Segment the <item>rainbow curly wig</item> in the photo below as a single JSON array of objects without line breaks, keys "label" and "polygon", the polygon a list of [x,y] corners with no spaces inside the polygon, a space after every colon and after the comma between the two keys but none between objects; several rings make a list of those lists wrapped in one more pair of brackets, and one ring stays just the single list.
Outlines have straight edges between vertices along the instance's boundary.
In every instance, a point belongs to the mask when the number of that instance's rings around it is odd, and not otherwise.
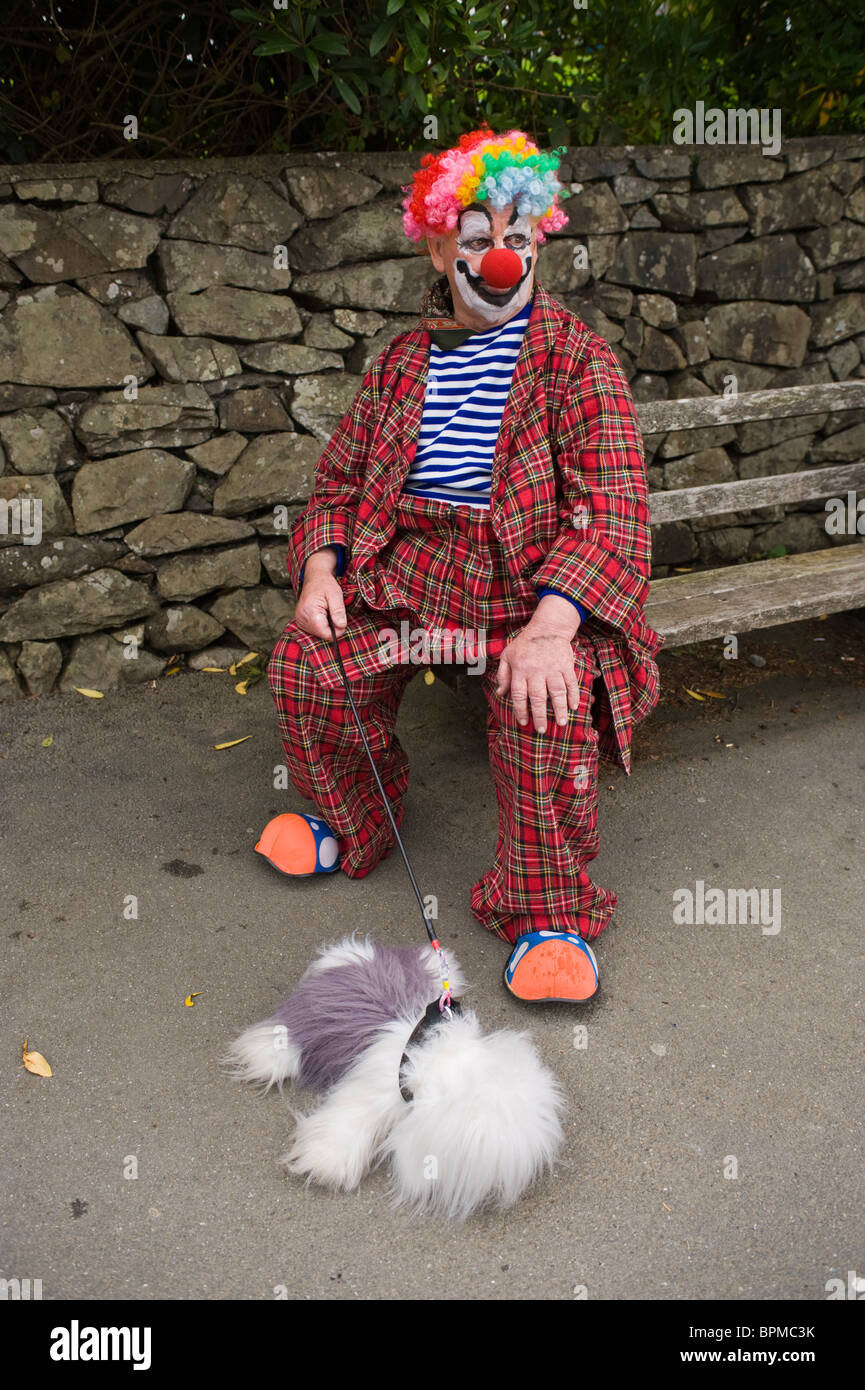
[{"label": "rainbow curly wig", "polygon": [[545,233],[560,230],[569,220],[559,205],[559,199],[571,196],[556,177],[560,159],[567,151],[564,145],[543,155],[525,133],[514,129],[497,136],[486,127],[461,136],[458,145],[437,155],[425,154],[411,184],[403,187],[403,225],[407,236],[416,243],[428,236],[448,235],[456,228],[460,212],[474,202],[489,200],[490,207],[500,209],[514,202],[519,214],[536,219],[538,244],[545,242]]}]

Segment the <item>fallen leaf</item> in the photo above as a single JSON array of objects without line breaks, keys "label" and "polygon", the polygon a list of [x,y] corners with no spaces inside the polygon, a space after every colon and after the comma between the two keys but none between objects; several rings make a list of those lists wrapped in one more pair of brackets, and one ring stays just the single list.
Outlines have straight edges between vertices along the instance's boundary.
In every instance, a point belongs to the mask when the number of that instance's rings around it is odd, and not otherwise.
[{"label": "fallen leaf", "polygon": [[234,688],[237,694],[246,696],[250,680],[246,679],[238,682]]},{"label": "fallen leaf", "polygon": [[688,573],[693,572],[693,566],[679,567],[674,566],[674,573]]},{"label": "fallen leaf", "polygon": [[245,736],[245,737],[211,746],[215,751],[231,748],[251,739],[252,736]]},{"label": "fallen leaf", "polygon": [[44,749],[52,746],[53,742],[53,734],[48,736],[42,740],[41,745]]},{"label": "fallen leaf", "polygon": [[241,667],[253,660],[258,656],[258,652],[249,652],[246,656],[239,661],[232,664],[229,668],[229,674],[236,675]]},{"label": "fallen leaf", "polygon": [[424,675],[424,680],[427,685],[431,685],[435,682],[435,677],[434,673],[429,669]]},{"label": "fallen leaf", "polygon": [[201,668],[201,671],[207,673],[224,673],[227,668],[208,667],[204,668]]},{"label": "fallen leaf", "polygon": [[22,1060],[25,1067],[31,1073],[45,1077],[51,1077],[53,1073],[50,1066],[42,1054],[36,1051],[29,1051],[26,1039],[22,1049]]},{"label": "fallen leaf", "polygon": [[179,672],[181,668],[178,666],[174,666],[164,672],[164,676],[171,676]]},{"label": "fallen leaf", "polygon": [[725,694],[713,691],[707,690],[702,692],[703,695],[716,699],[720,699],[723,700],[728,698]]},{"label": "fallen leaf", "polygon": [[86,697],[96,699],[104,698],[104,693],[99,691],[87,688],[82,688],[74,687],[75,691]]},{"label": "fallen leaf", "polygon": [[189,1007],[193,1007],[195,998],[199,997],[204,992],[193,992],[188,995],[184,1001],[185,1005]]},{"label": "fallen leaf", "polygon": [[668,1212],[671,1212],[671,1208],[666,1204],[662,1203],[663,1208]]},{"label": "fallen leaf", "polygon": [[703,702],[705,697],[701,694],[695,691],[685,687],[682,687],[688,695],[695,700]]}]

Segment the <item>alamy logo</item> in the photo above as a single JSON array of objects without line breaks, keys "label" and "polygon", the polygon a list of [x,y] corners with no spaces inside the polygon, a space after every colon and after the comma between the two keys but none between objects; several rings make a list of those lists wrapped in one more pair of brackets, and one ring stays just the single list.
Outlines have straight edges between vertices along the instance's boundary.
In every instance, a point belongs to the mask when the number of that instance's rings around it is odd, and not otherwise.
[{"label": "alamy logo", "polygon": [[865,536],[865,498],[858,499],[855,490],[849,490],[845,498],[833,497],[826,500],[824,507],[826,514],[825,529],[828,535],[840,535],[844,534]]},{"label": "alamy logo", "polygon": [[862,1301],[865,1297],[865,1278],[858,1277],[855,1270],[848,1270],[846,1285],[844,1280],[838,1277],[827,1280],[824,1286],[827,1294],[827,1301],[839,1300],[844,1301]]},{"label": "alamy logo", "polygon": [[132,1361],[134,1370],[148,1370],[151,1364],[151,1328],[108,1327],[80,1326],[78,1320],[72,1320],[69,1327],[56,1326],[51,1333],[50,1359],[57,1361]]},{"label": "alamy logo", "polygon": [[15,1301],[25,1301],[32,1300],[37,1301],[42,1299],[42,1279],[0,1278],[0,1300]]},{"label": "alamy logo", "polygon": [[694,110],[680,108],[673,112],[673,141],[677,144],[738,145],[761,144],[763,155],[778,155],[781,143],[781,109],[706,108],[704,101],[697,101]]},{"label": "alamy logo", "polygon": [[24,496],[10,499],[0,498],[0,535],[10,535],[19,536],[24,544],[39,544],[42,538],[42,499]]},{"label": "alamy logo", "polygon": [[766,889],[735,889],[706,888],[704,881],[696,880],[694,889],[682,888],[674,890],[673,897],[676,904],[673,915],[673,923],[693,925],[760,924],[763,935],[776,935],[781,929],[781,893],[779,889],[770,890]]},{"label": "alamy logo", "polygon": [[379,654],[390,664],[427,664],[435,662],[447,665],[456,663],[466,665],[468,674],[483,674],[486,668],[485,631],[480,629],[411,628],[408,620],[401,620],[399,631],[394,628],[382,628],[377,635],[380,643]]}]

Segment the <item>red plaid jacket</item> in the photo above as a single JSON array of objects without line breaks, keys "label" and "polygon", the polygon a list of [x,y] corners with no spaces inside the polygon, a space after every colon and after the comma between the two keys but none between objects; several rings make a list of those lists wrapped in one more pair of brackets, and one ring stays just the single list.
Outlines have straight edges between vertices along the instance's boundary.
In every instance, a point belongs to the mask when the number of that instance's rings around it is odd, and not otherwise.
[{"label": "red plaid jacket", "polygon": [[[630,771],[631,728],[656,705],[659,687],[655,656],[663,641],[645,622],[643,608],[648,588],[651,540],[644,452],[633,402],[622,368],[607,343],[536,283],[532,309],[513,376],[493,460],[490,516],[517,592],[534,608],[538,588],[551,587],[572,596],[591,612],[580,632],[592,641],[603,676],[607,703],[599,721],[601,753]],[[346,547],[347,566],[342,582],[347,605],[365,593],[365,573],[395,533],[394,507],[418,445],[425,393],[431,336],[423,323],[393,339],[367,371],[359,391],[317,464],[313,495],[292,529],[287,569],[296,592],[303,565],[310,554],[333,543]],[[315,642],[319,663],[332,663],[327,643]],[[339,683],[336,669],[326,683]]]}]

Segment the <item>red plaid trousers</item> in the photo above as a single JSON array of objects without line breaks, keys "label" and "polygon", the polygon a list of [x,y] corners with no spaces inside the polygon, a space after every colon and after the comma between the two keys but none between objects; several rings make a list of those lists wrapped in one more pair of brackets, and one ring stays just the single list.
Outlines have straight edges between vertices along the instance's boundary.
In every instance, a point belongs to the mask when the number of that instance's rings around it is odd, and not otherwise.
[{"label": "red plaid trousers", "polygon": [[[356,705],[399,826],[409,777],[408,759],[395,731],[400,701],[409,682],[423,667],[387,641],[389,630],[397,637],[403,622],[432,635],[447,627],[486,638],[486,669],[481,678],[487,703],[488,749],[500,816],[493,865],[472,888],[471,908],[478,921],[510,944],[524,933],[540,929],[577,930],[589,940],[607,927],[617,904],[613,892],[594,886],[585,869],[597,852],[598,715],[601,675],[591,639],[581,630],[572,644],[581,700],[563,728],[550,721],[545,734],[517,724],[509,695],[500,698],[495,692],[498,657],[504,645],[531,617],[532,608],[515,597],[487,511],[405,496],[398,498],[397,535],[366,569],[362,591],[348,606],[348,630],[339,642]],[[296,790],[311,800],[337,837],[343,871],[360,879],[391,851],[395,842],[346,699],[332,645],[289,625],[275,648],[267,671],[277,710],[287,766]],[[470,635],[467,662],[474,666]]]}]

